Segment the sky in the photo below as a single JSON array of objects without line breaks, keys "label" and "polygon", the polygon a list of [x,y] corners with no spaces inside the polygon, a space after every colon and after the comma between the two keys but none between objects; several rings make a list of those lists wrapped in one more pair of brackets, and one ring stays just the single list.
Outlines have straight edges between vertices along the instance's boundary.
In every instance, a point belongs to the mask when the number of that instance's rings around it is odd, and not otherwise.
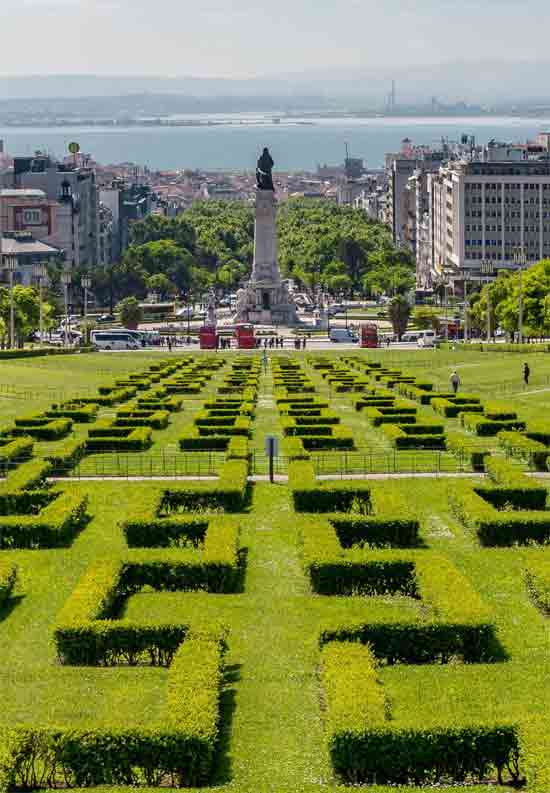
[{"label": "sky", "polygon": [[[195,76],[236,78],[337,68],[386,68],[486,59],[547,60],[549,9],[548,0],[423,0],[301,0],[0,0],[1,14],[0,75],[67,74]],[[518,35],[519,25],[527,34]]]}]

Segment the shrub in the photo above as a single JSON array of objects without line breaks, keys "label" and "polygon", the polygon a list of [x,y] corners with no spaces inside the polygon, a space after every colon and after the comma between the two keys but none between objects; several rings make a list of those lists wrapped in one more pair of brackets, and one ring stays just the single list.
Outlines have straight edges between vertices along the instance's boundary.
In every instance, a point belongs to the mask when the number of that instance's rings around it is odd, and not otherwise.
[{"label": "shrub", "polygon": [[496,435],[503,430],[507,431],[518,430],[525,430],[525,422],[517,420],[491,420],[486,418],[482,415],[461,413],[461,420],[464,427],[478,435],[484,437]]},{"label": "shrub", "polygon": [[[49,548],[64,547],[68,545],[75,535],[84,525],[87,518],[86,511],[88,499],[73,491],[67,491],[53,496],[53,500],[36,514],[0,516],[0,548]],[[38,494],[29,494],[28,502],[36,501],[41,505],[45,500]]]},{"label": "shrub", "polygon": [[499,444],[514,456],[518,457],[528,462],[530,466],[540,471],[547,470],[548,461],[550,457],[550,448],[539,442],[530,438],[525,434],[514,431],[501,431],[497,436]]},{"label": "shrub", "polygon": [[458,432],[446,432],[446,444],[447,450],[457,456],[463,461],[467,461],[473,469],[481,471],[485,470],[485,462],[490,453],[489,448],[469,438]]},{"label": "shrub", "polygon": [[483,408],[478,399],[474,402],[456,401],[452,399],[435,398],[431,400],[431,405],[434,410],[448,418],[453,418],[463,413],[483,413]]},{"label": "shrub", "polygon": [[550,615],[550,566],[547,560],[541,560],[531,559],[527,567],[524,572],[524,577],[528,592],[535,605],[546,615]]},{"label": "shrub", "polygon": [[52,441],[59,439],[69,434],[72,429],[72,420],[64,418],[49,419],[45,416],[41,419],[37,418],[28,420],[24,419],[16,419],[16,425],[11,432],[15,436],[31,436],[37,440]]},{"label": "shrub", "polygon": [[94,403],[85,404],[78,401],[73,402],[67,402],[58,406],[54,406],[49,410],[45,412],[45,415],[51,418],[55,418],[60,417],[69,418],[76,423],[88,423],[95,419],[98,409],[98,405]]},{"label": "shrub", "polygon": [[0,559],[0,611],[2,609],[11,595],[17,578],[17,569],[16,565],[9,561]]},{"label": "shrub", "polygon": [[103,434],[107,428],[100,427],[95,430],[90,430],[88,439],[86,441],[86,452],[118,451],[125,452],[147,450],[152,444],[152,431],[149,427],[123,428],[110,427],[110,434]]},{"label": "shrub", "polygon": [[4,445],[0,446],[0,466],[9,466],[28,459],[32,456],[34,444],[33,438],[22,436],[14,440],[9,442]]},{"label": "shrub", "polygon": [[20,491],[32,490],[44,487],[47,477],[51,472],[51,465],[45,460],[34,459],[21,465],[15,470],[9,472],[6,478],[0,485],[0,496],[4,497]]},{"label": "shrub", "polygon": [[51,464],[53,474],[62,474],[71,470],[82,458],[85,454],[87,445],[85,441],[76,439],[64,443],[62,447],[49,452],[45,456],[45,460]]}]

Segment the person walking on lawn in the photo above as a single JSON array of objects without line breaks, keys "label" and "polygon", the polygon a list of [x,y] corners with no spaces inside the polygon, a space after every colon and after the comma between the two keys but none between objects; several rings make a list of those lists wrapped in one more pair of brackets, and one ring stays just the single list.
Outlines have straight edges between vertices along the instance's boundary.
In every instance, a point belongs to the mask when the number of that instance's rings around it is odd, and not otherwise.
[{"label": "person walking on lawn", "polygon": [[458,374],[455,369],[452,373],[450,379],[451,386],[455,395],[457,394],[458,389],[460,385],[460,379]]},{"label": "person walking on lawn", "polygon": [[523,366],[523,375],[524,383],[525,387],[528,387],[529,383],[530,373],[530,368],[527,362],[525,362]]}]

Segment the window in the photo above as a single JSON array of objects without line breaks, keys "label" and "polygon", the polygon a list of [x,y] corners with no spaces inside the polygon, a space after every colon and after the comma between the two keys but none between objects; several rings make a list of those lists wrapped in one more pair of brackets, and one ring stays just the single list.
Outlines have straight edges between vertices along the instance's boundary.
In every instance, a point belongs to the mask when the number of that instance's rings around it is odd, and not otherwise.
[{"label": "window", "polygon": [[24,225],[28,226],[33,225],[42,225],[42,211],[39,209],[24,209],[22,214],[23,216],[23,221]]}]

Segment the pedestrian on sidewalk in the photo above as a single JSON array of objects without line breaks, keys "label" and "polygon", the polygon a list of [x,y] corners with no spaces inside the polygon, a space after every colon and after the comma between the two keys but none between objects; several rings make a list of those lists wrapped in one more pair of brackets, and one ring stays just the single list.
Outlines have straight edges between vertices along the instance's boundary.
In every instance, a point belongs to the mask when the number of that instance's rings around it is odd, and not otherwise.
[{"label": "pedestrian on sidewalk", "polygon": [[460,379],[458,374],[455,369],[452,373],[450,379],[451,386],[455,395],[457,394],[459,386],[460,386]]},{"label": "pedestrian on sidewalk", "polygon": [[527,362],[525,362],[523,366],[523,376],[525,388],[529,386],[530,371],[530,368]]}]

